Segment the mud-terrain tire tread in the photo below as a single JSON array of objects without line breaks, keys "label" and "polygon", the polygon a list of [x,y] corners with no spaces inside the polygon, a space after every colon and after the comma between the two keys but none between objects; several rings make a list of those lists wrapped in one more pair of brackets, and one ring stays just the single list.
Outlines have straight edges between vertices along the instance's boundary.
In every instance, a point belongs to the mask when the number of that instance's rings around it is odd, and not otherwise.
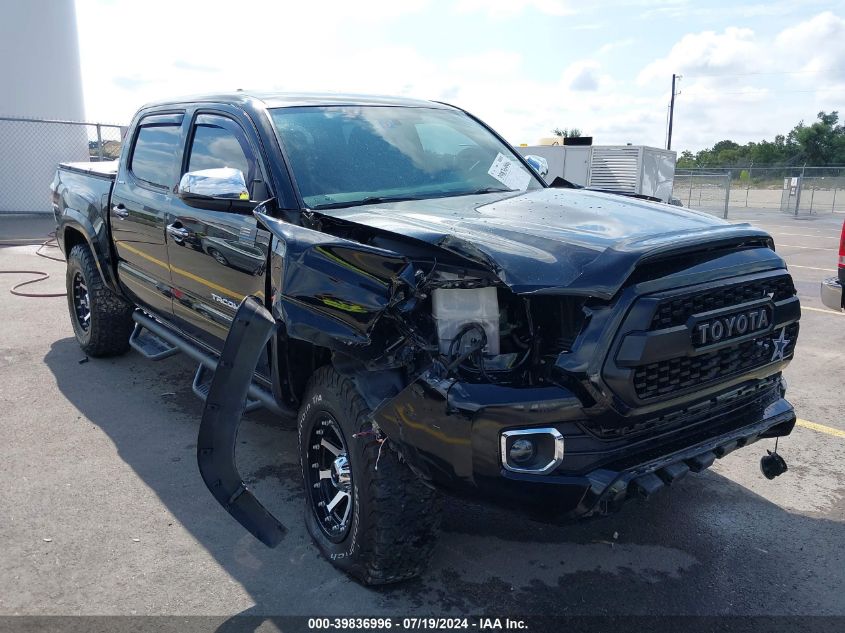
[{"label": "mud-terrain tire tread", "polygon": [[[71,249],[67,259],[66,283],[70,315],[76,338],[84,352],[91,357],[106,357],[124,354],[129,348],[129,338],[134,326],[132,315],[134,306],[108,288],[103,280],[97,267],[92,253],[86,245],[78,244]],[[78,327],[74,310],[72,290],[74,274],[76,269],[80,270],[87,286],[91,315],[89,328],[87,332]]]},{"label": "mud-terrain tire tread", "polygon": [[[387,441],[383,447],[375,439],[351,438],[352,433],[369,429],[369,410],[351,379],[340,374],[329,365],[317,370],[309,382],[304,402],[310,402],[316,394],[335,394],[342,405],[341,413],[345,420],[338,420],[349,443],[364,442],[363,450],[355,453],[354,457],[364,456],[364,464],[353,473],[360,496],[355,501],[360,523],[371,527],[358,535],[359,546],[353,557],[331,562],[366,585],[378,585],[398,582],[416,577],[425,569],[435,546],[441,518],[439,494],[416,476]],[[311,535],[325,555],[324,543],[328,542],[314,519],[306,491],[306,521]],[[298,423],[299,437],[303,442],[304,408],[300,412]],[[350,429],[350,420],[355,430]]]}]

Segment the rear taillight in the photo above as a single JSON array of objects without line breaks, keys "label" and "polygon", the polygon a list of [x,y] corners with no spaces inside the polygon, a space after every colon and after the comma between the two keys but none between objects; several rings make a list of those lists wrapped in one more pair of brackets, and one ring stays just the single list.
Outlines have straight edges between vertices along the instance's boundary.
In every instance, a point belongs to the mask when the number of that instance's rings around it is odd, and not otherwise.
[{"label": "rear taillight", "polygon": [[841,235],[840,240],[839,252],[838,265],[840,269],[845,269],[845,222],[843,222],[843,226]]}]

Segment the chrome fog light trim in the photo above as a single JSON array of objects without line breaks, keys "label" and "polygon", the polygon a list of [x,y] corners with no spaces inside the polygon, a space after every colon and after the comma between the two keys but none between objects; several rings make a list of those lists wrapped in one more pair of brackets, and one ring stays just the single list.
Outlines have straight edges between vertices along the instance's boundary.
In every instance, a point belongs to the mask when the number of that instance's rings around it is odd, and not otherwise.
[{"label": "chrome fog light trim", "polygon": [[[561,464],[564,456],[564,438],[556,428],[527,428],[502,431],[500,441],[500,449],[502,466],[509,471],[518,473],[547,474],[551,472]],[[519,466],[509,463],[509,443],[516,438],[523,438],[530,439],[531,435],[540,438],[546,436],[551,438],[553,445],[553,450],[550,456],[550,461],[530,467]],[[541,452],[538,446],[537,451]]]}]

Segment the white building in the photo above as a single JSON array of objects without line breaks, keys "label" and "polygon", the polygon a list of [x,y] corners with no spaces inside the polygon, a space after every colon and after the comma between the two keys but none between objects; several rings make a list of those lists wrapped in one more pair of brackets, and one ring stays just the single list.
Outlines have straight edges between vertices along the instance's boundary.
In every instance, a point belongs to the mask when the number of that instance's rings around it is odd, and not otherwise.
[{"label": "white building", "polygon": [[50,210],[48,189],[57,162],[88,159],[88,137],[86,127],[13,121],[8,118],[34,118],[71,121],[84,121],[84,109],[75,8],[73,0],[4,0],[0,5],[0,138],[0,212],[44,212]]}]

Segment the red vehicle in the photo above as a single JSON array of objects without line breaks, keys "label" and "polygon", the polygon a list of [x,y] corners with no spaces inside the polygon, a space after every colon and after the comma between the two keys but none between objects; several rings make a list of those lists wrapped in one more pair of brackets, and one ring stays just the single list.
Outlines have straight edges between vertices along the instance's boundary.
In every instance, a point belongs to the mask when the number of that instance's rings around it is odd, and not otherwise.
[{"label": "red vehicle", "polygon": [[838,276],[824,279],[821,284],[820,292],[822,301],[826,307],[839,311],[844,309],[842,288],[845,283],[845,222],[843,222],[843,226],[840,238],[840,243],[838,257]]}]

